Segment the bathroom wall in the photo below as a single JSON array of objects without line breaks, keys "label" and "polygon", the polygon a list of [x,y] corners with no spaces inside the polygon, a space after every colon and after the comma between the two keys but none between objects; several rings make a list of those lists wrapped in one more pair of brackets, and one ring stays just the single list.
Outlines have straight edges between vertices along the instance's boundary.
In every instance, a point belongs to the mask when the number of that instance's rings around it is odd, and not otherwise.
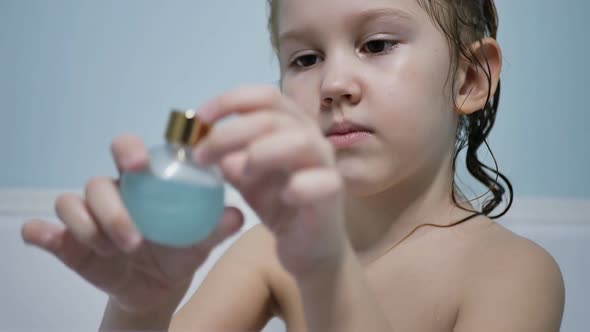
[{"label": "bathroom wall", "polygon": [[[276,62],[273,58],[266,31],[265,1],[227,0],[223,1],[91,0],[2,0],[0,4],[0,148],[2,154],[0,187],[81,187],[89,176],[97,174],[116,174],[107,149],[113,137],[124,132],[137,133],[150,144],[160,143],[168,108],[195,106],[231,87],[252,83],[274,83],[278,78]],[[501,20],[499,39],[504,48],[503,92],[497,123],[490,141],[500,167],[512,180],[517,196],[590,197],[590,178],[586,173],[590,166],[590,150],[587,146],[589,119],[585,98],[590,81],[590,70],[584,65],[588,51],[584,15],[590,11],[590,3],[583,0],[552,1],[548,0],[497,0]]]}]

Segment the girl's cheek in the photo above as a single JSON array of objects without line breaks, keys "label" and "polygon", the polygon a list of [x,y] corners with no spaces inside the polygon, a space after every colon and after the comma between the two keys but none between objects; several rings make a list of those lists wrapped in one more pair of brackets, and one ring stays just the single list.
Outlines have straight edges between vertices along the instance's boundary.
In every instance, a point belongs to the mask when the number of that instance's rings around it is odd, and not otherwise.
[{"label": "girl's cheek", "polygon": [[304,111],[309,113],[311,115],[315,114],[319,108],[319,96],[316,96],[312,90],[310,84],[303,84],[295,82],[289,81],[291,82],[284,82],[283,87],[283,94],[288,97],[299,107]]},{"label": "girl's cheek", "polygon": [[282,84],[282,93],[287,96],[293,99],[293,100],[297,100],[297,90],[294,88],[298,85],[291,79],[283,79]]}]

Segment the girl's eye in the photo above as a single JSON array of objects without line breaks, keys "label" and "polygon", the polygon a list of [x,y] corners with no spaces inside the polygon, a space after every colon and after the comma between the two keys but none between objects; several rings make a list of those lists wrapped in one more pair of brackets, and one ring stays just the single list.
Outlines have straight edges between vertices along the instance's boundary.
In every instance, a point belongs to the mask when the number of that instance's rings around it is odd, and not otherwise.
[{"label": "girl's eye", "polygon": [[304,55],[297,58],[292,62],[293,65],[297,67],[303,68],[310,67],[316,64],[318,60],[318,56],[311,54],[307,54],[309,55]]},{"label": "girl's eye", "polygon": [[393,48],[397,45],[397,42],[389,40],[374,40],[366,43],[363,49],[367,50],[370,53],[376,54],[385,52]]},{"label": "girl's eye", "polygon": [[[398,42],[390,40],[375,40],[367,42],[362,49],[370,53],[375,54],[385,53],[397,46]],[[291,66],[299,68],[306,68],[310,67],[314,65],[319,61],[319,56],[312,54],[306,54],[298,57],[291,62]]]}]

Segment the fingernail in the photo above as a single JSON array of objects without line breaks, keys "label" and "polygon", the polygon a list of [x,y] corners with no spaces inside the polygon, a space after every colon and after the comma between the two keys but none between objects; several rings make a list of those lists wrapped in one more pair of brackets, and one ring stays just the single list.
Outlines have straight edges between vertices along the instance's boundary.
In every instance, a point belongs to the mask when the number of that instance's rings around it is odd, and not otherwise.
[{"label": "fingernail", "polygon": [[57,240],[58,234],[53,232],[47,232],[42,234],[41,236],[39,245],[44,248],[48,250],[54,250],[57,244]]},{"label": "fingernail", "polygon": [[144,161],[144,155],[140,153],[136,153],[134,154],[130,154],[123,157],[121,162],[122,162],[124,168],[129,169],[137,167],[140,164]]},{"label": "fingernail", "polygon": [[126,253],[130,253],[137,249],[137,248],[140,244],[142,240],[141,236],[137,233],[133,232],[133,233],[126,234],[123,239],[122,248]]},{"label": "fingernail", "polygon": [[41,234],[40,241],[42,246],[46,248],[50,248],[53,243],[56,235],[54,233],[50,232],[47,232],[42,235]]}]

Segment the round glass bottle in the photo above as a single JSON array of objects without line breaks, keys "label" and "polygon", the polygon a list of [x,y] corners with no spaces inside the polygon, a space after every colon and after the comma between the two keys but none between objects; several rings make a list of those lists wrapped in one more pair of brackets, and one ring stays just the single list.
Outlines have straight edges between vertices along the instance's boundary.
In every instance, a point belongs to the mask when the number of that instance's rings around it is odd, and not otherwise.
[{"label": "round glass bottle", "polygon": [[194,164],[191,155],[192,149],[207,133],[209,128],[199,121],[194,111],[190,110],[185,111],[173,110],[170,115],[166,135],[166,144],[149,148],[149,165],[141,171],[124,173],[121,177],[120,186],[121,197],[134,223],[145,238],[155,243],[175,247],[187,247],[195,244],[204,239],[216,228],[224,208],[224,182],[220,171],[215,166],[201,167]]}]

